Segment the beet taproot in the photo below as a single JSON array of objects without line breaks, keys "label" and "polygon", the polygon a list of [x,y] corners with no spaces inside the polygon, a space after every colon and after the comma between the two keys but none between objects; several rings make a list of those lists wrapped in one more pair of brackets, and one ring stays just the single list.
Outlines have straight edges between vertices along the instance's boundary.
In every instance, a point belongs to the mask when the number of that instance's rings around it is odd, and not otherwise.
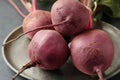
[{"label": "beet taproot", "polygon": [[86,6],[77,0],[57,0],[53,5],[51,9],[51,15],[52,23],[55,24],[65,20],[66,18],[70,17],[67,23],[63,24],[64,25],[59,25],[59,27],[55,27],[55,31],[56,30],[61,33],[61,34],[65,36],[71,36],[69,37],[74,36],[76,35],[82,31],[86,30],[87,29],[92,29],[92,16],[89,10]]},{"label": "beet taproot", "polygon": [[100,79],[100,80],[104,80],[102,75],[102,71],[103,72],[111,65],[114,55],[114,46],[112,40],[106,32],[101,30],[95,29],[97,30],[92,30],[84,32],[81,34],[77,36],[72,40],[70,48],[72,60],[73,63],[78,70],[86,74],[91,75],[98,75]]},{"label": "beet taproot", "polygon": [[[28,31],[33,30],[37,28],[39,28],[44,25],[47,25],[52,24],[51,17],[51,16],[50,12],[41,10],[36,10],[30,13],[25,17],[23,21],[23,26],[22,24],[23,28],[22,26],[23,30],[24,33]],[[36,32],[40,31],[38,30],[36,30],[32,32],[25,35],[29,38],[32,39],[32,38]],[[52,27],[50,28],[44,28],[47,29],[55,29]]]},{"label": "beet taproot", "polygon": [[67,60],[69,56],[69,50],[66,42],[62,36],[61,35],[61,34],[54,30],[41,30],[37,32],[32,39],[29,45],[28,46],[28,54],[30,58],[30,62],[23,66],[18,73],[14,76],[13,75],[13,80],[15,80],[17,76],[25,70],[32,67],[39,67],[46,70],[53,70],[58,69],[64,65]]}]

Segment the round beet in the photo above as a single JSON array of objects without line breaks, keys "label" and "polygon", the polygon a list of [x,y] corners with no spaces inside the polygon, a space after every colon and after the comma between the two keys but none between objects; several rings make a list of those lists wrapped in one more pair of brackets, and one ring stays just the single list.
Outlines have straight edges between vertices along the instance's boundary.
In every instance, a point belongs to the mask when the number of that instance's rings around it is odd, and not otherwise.
[{"label": "round beet", "polygon": [[[52,24],[51,17],[51,16],[50,12],[41,10],[36,10],[34,11],[30,12],[32,13],[28,13],[30,14],[26,16],[23,21],[23,26],[22,24],[23,28],[22,26],[23,30],[24,33],[35,29],[38,28],[39,28],[44,25],[47,25]],[[27,34],[25,35],[29,38],[32,39],[32,38],[37,31],[38,31],[40,30],[36,30]],[[47,29],[55,29],[51,27],[52,28],[44,28]]]},{"label": "round beet", "polygon": [[66,42],[62,36],[57,31],[53,30],[41,30],[37,32],[32,39],[28,47],[28,54],[30,58],[30,62],[23,66],[18,73],[14,76],[13,75],[13,80],[15,80],[17,76],[25,70],[31,67],[39,67],[46,70],[54,70],[60,68],[67,60],[69,56],[67,43]]},{"label": "round beet", "polygon": [[28,53],[32,62],[34,63],[35,62],[40,63],[36,65],[44,69],[51,70],[57,69],[61,67],[66,61],[68,57],[68,47],[66,42],[63,38],[57,31],[51,30],[42,30],[38,32],[37,32],[30,43],[28,47]]},{"label": "round beet", "polygon": [[105,32],[101,30],[95,29],[97,30],[93,30],[87,31],[79,35],[73,39],[70,47],[72,59],[73,63],[77,69],[84,73],[88,74],[89,75],[94,75],[98,74],[98,75],[100,79],[100,80],[104,80],[102,76],[102,72],[103,72],[111,65],[114,55],[114,48],[113,43],[111,39],[106,32]]},{"label": "round beet", "polygon": [[[48,28],[49,27],[41,28],[45,25],[51,25],[52,24],[51,17],[51,13],[47,11],[43,10],[37,10],[37,1],[35,0],[31,0],[31,4],[29,1],[24,0],[20,0],[26,9],[29,13],[27,16],[22,12],[14,2],[13,0],[8,0],[18,12],[22,17],[23,15],[24,21],[23,19],[22,29],[23,27],[23,32],[27,34],[25,34],[29,39],[33,39],[32,38],[36,32],[40,30],[41,29],[55,29],[52,27],[50,27]],[[32,5],[32,7],[31,7],[27,5],[28,3]],[[35,28],[40,28],[38,29]]]},{"label": "round beet", "polygon": [[65,18],[69,18],[69,21],[66,23],[62,25],[60,25],[57,27],[55,27],[56,30],[61,33],[65,36],[73,36],[79,33],[84,30],[92,27],[92,22],[91,22],[92,20],[90,12],[82,3],[77,0],[57,0],[53,5],[51,11],[51,15],[52,23],[54,24],[59,23],[65,20],[67,19]]}]

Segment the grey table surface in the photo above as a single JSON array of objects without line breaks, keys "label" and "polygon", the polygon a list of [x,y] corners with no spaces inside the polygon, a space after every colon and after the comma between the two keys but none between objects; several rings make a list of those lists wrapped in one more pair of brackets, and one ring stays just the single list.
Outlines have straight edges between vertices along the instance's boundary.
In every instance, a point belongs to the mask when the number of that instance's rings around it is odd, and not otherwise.
[{"label": "grey table surface", "polygon": [[[15,28],[16,28],[22,24],[22,21],[23,19],[16,11],[9,3],[8,0],[0,0],[0,45],[1,49],[3,47],[1,46],[6,36]],[[4,60],[2,56],[2,52],[0,48],[0,80],[11,80],[12,76],[15,74],[7,65]],[[105,21],[115,26],[119,29],[120,29],[120,19],[105,18]],[[25,12],[26,15],[27,13],[27,12],[22,5],[19,0],[14,0],[23,12]],[[110,79],[108,80],[120,80],[120,73],[119,73]],[[19,76],[17,79],[18,80],[28,80],[24,78]]]}]

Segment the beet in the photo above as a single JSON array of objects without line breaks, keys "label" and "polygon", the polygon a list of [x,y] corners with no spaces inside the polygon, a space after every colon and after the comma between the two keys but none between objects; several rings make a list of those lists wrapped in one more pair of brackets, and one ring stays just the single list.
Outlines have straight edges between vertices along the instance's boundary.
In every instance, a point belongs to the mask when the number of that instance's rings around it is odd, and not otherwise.
[{"label": "beet", "polygon": [[13,80],[15,80],[17,76],[21,73],[26,69],[30,68],[31,67],[39,67],[46,70],[53,70],[58,69],[63,66],[68,58],[69,55],[68,48],[66,41],[64,39],[57,31],[53,30],[41,30],[37,32],[31,41],[28,47],[28,54],[30,58],[30,62],[28,63],[20,69],[20,70],[13,78]]},{"label": "beet", "polygon": [[[20,0],[21,2],[29,13],[27,16],[23,13],[13,1],[14,0],[8,0],[18,12],[24,19],[23,22],[22,26],[23,30],[24,33],[28,32],[32,30],[33,31],[25,35],[30,39],[32,39],[32,38],[36,32],[40,30],[41,29],[35,30],[33,29],[40,28],[45,25],[51,25],[52,24],[51,17],[51,13],[48,11],[43,10],[39,10],[39,8],[37,11],[37,1],[36,0],[32,0],[32,5],[31,3],[32,7],[33,8],[28,7],[27,3],[28,4],[29,3],[30,5],[30,2],[26,0]],[[44,29],[55,29],[52,27],[48,27],[50,28],[41,28]]]},{"label": "beet", "polygon": [[41,63],[36,66],[39,66],[44,69],[51,70],[57,69],[64,64],[68,57],[68,49],[67,44],[65,40],[63,38],[57,31],[51,30],[44,30],[40,31],[36,34],[35,35],[30,44],[28,48],[28,53],[32,62],[36,62]]},{"label": "beet", "polygon": [[60,27],[55,27],[55,31],[56,30],[65,36],[74,36],[81,32],[82,31],[86,30],[87,29],[91,29],[92,27],[92,19],[90,11],[86,8],[86,6],[82,4],[82,3],[77,0],[57,0],[53,5],[51,11],[51,15],[52,23],[55,24],[63,21],[67,18],[70,17],[70,18],[66,24],[60,25],[58,26]]},{"label": "beet", "polygon": [[114,55],[114,46],[112,40],[107,33],[101,30],[95,29],[97,30],[90,30],[83,33],[77,36],[72,40],[70,48],[72,59],[73,63],[78,70],[86,74],[91,75],[98,75],[100,79],[100,80],[104,80],[102,75],[102,71],[103,72],[111,65]]},{"label": "beet", "polygon": [[[39,28],[44,25],[47,25],[52,24],[51,17],[51,16],[50,12],[41,10],[36,10],[34,11],[30,13],[28,13],[30,14],[26,16],[23,21],[23,26],[22,24],[23,28],[22,26],[23,30],[24,33],[34,29]],[[38,30],[36,30],[32,32],[25,35],[29,38],[32,39],[32,38],[36,32],[40,31]],[[50,28],[44,28],[47,29],[55,29],[52,27]]]}]

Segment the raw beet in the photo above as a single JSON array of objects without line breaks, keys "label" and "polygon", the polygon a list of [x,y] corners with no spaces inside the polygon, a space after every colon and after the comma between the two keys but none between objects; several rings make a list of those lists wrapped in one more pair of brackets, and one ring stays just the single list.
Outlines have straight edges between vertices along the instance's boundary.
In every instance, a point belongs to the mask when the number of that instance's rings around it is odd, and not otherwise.
[{"label": "raw beet", "polygon": [[[26,0],[20,0],[23,5],[29,13],[27,16],[22,12],[13,0],[8,0],[11,4],[23,18],[24,18],[22,26],[23,28],[23,32],[28,34],[24,34],[30,39],[32,39],[32,38],[36,32],[40,30],[41,28],[42,26],[47,25],[51,25],[52,24],[51,17],[51,13],[49,11],[41,10],[37,10],[37,1],[35,0],[31,0],[31,2]],[[47,28],[42,28],[43,29],[55,29],[52,27],[48,27],[50,28],[45,27]],[[29,3],[30,5],[31,3],[32,7],[28,6]],[[38,28],[40,29],[35,29]]]},{"label": "raw beet", "polygon": [[66,61],[68,57],[68,49],[67,44],[63,38],[57,31],[51,30],[42,30],[38,32],[37,32],[30,43],[28,47],[28,53],[32,62],[36,62],[41,63],[36,65],[44,69],[51,70],[57,69],[61,67]]},{"label": "raw beet", "polygon": [[17,76],[25,70],[32,67],[39,67],[46,70],[53,70],[58,69],[64,65],[67,60],[69,56],[68,47],[66,42],[62,36],[57,31],[53,30],[41,30],[37,32],[32,39],[29,45],[28,46],[28,54],[30,58],[30,62],[23,66],[15,76],[13,76],[12,80],[15,80]]},{"label": "raw beet", "polygon": [[104,80],[102,76],[102,72],[103,72],[111,65],[114,55],[114,47],[113,43],[111,39],[107,33],[101,30],[95,29],[97,30],[93,30],[87,31],[79,35],[73,39],[70,47],[72,59],[73,63],[77,69],[84,73],[88,74],[89,75],[95,75],[99,74],[98,75],[100,79],[100,80]]},{"label": "raw beet", "polygon": [[86,5],[84,5],[80,2],[77,0],[57,0],[53,5],[51,11],[51,15],[52,23],[55,24],[63,21],[67,19],[65,18],[70,18],[68,22],[62,25],[59,25],[59,27],[55,27],[56,30],[61,33],[65,36],[73,36],[81,32],[82,31],[84,31],[86,29],[91,29],[92,27],[92,19],[90,11],[84,6]]},{"label": "raw beet", "polygon": [[[27,15],[23,21],[23,26],[22,24],[23,28],[22,26],[23,30],[24,33],[35,29],[38,28],[39,28],[44,25],[47,25],[52,24],[51,17],[51,16],[50,12],[41,10],[34,10],[36,11],[31,11],[33,12],[29,13],[29,15]],[[26,35],[28,38],[32,39],[32,38],[37,31],[38,31],[40,30],[36,30],[27,34]],[[52,28],[44,28],[47,29],[55,29],[51,27]]]}]

